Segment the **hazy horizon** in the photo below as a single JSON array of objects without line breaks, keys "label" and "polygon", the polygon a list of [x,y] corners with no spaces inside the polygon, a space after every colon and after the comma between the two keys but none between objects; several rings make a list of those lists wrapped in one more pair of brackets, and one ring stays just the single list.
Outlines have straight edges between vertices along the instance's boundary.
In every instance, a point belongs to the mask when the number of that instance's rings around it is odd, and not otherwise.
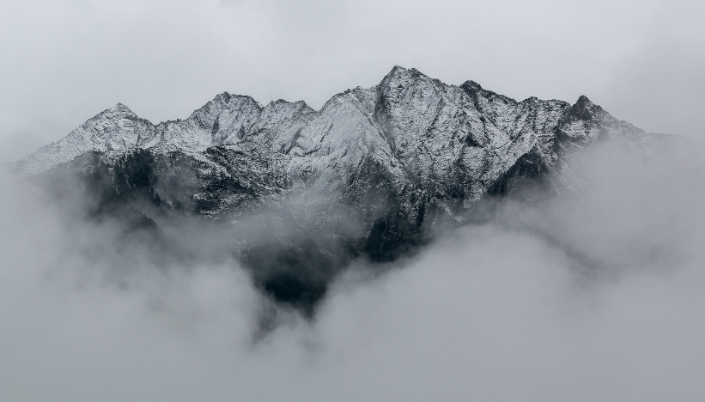
[{"label": "hazy horizon", "polygon": [[493,91],[520,100],[533,96],[574,102],[583,94],[618,118],[650,132],[659,132],[703,138],[705,80],[700,72],[705,68],[705,37],[700,26],[705,6],[695,1],[598,1],[577,5],[544,0],[531,4],[510,0],[488,3],[479,3],[445,0],[440,2],[360,1],[329,2],[310,0],[294,4],[277,0],[144,2],[58,1],[35,0],[21,3],[0,2],[0,48],[6,65],[0,78],[0,164],[24,157],[40,146],[59,139],[97,113],[121,101],[140,116],[154,122],[184,118],[221,92],[248,95],[265,104],[275,99],[303,100],[317,110],[332,96],[349,88],[375,86],[394,65],[417,69],[450,85],[472,80]]}]

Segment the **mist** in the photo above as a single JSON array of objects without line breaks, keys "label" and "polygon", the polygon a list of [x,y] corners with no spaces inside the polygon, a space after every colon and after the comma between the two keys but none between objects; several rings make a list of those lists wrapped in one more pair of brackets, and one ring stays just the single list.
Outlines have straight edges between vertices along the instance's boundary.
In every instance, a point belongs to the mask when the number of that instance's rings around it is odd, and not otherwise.
[{"label": "mist", "polygon": [[[391,264],[374,264],[357,259],[335,280],[312,318],[266,297],[227,246],[236,233],[186,219],[164,230],[163,238],[177,253],[121,220],[86,220],[81,193],[71,202],[56,203],[41,187],[3,173],[0,180],[0,395],[2,401],[78,401],[305,400],[314,401],[405,400],[694,401],[705,395],[705,270],[705,234],[703,152],[691,142],[678,142],[645,158],[643,153],[600,142],[571,163],[572,169],[557,180],[573,184],[559,195],[520,200],[496,199],[490,217],[458,228],[445,228],[430,245]],[[263,335],[262,316],[276,319]]]}]

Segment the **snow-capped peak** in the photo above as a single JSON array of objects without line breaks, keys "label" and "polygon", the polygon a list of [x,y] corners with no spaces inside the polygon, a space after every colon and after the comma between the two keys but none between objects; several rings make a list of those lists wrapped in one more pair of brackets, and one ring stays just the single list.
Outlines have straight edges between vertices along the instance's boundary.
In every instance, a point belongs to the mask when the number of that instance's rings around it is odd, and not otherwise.
[{"label": "snow-capped peak", "polygon": [[[542,101],[532,97],[520,102],[484,89],[477,83],[469,80],[459,86],[447,85],[416,70],[395,66],[377,86],[368,89],[356,88],[334,96],[320,111],[315,111],[303,102],[274,101],[264,106],[248,96],[220,93],[184,120],[168,121],[155,125],[137,116],[121,102],[90,119],[63,139],[43,147],[15,164],[15,170],[24,176],[39,173],[88,151],[109,152],[124,152],[135,148],[148,149],[158,153],[174,152],[201,153],[214,146],[246,146],[265,154],[288,158],[293,171],[311,170],[322,172],[328,164],[357,163],[369,153],[387,166],[403,166],[416,172],[417,179],[441,181],[460,162],[474,178],[473,192],[479,194],[522,156],[535,148],[547,160],[556,159],[554,143],[558,133],[575,140],[590,141],[601,131],[621,132],[638,130],[627,123],[617,120],[582,95],[574,105],[559,101]],[[317,158],[329,161],[323,163],[313,162]]]}]

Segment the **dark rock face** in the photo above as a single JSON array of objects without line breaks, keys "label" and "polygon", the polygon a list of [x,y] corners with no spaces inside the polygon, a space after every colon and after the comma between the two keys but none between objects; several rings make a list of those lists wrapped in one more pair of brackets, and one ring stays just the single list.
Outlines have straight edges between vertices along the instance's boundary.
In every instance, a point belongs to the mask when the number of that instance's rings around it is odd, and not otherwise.
[{"label": "dark rock face", "polygon": [[521,193],[527,186],[551,191],[550,177],[560,175],[564,161],[603,136],[647,141],[650,137],[628,123],[617,120],[583,96],[573,105],[557,100],[544,101],[532,98],[519,102],[487,90],[470,80],[460,86],[446,85],[415,70],[396,67],[376,86],[368,89],[356,88],[334,96],[317,112],[302,102],[275,101],[263,107],[248,96],[221,94],[186,119],[151,125],[120,104],[94,117],[60,141],[48,145],[13,166],[20,175],[48,178],[57,196],[79,185],[91,196],[89,214],[131,216],[137,226],[156,229],[159,221],[179,216],[200,217],[214,225],[232,224],[232,251],[251,272],[256,285],[275,300],[310,315],[330,283],[352,259],[363,257],[374,262],[387,262],[409,253],[428,240],[434,228],[446,223],[463,224],[479,200]]}]

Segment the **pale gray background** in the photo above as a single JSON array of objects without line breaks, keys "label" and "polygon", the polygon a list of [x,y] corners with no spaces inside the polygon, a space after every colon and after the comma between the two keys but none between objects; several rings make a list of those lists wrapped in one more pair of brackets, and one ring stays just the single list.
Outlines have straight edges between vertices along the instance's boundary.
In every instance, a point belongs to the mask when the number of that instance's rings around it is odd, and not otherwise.
[{"label": "pale gray background", "polygon": [[[703,175],[671,175],[673,158],[631,161],[618,155],[588,158],[585,193],[552,201],[539,210],[517,211],[523,222],[540,221],[536,231],[504,230],[493,225],[472,225],[453,232],[403,263],[404,267],[367,283],[353,270],[333,286],[314,324],[284,314],[281,326],[259,345],[251,342],[261,301],[236,262],[201,257],[187,270],[174,267],[165,274],[152,265],[157,255],[136,255],[125,282],[115,282],[112,268],[121,262],[120,229],[73,219],[31,187],[0,173],[0,401],[118,402],[265,401],[702,401],[705,389],[705,188]],[[16,159],[64,135],[90,117],[121,101],[152,122],[184,117],[222,91],[251,95],[263,103],[279,98],[305,100],[318,109],[331,95],[350,87],[375,85],[395,64],[416,68],[450,84],[472,79],[493,90],[520,99],[533,96],[574,101],[583,93],[615,115],[648,130],[685,134],[702,139],[705,51],[703,5],[693,1],[551,1],[417,2],[361,0],[357,2],[287,1],[0,1],[0,162]],[[583,258],[605,268],[584,276]],[[551,232],[560,244],[535,234]]]},{"label": "pale gray background", "polygon": [[317,109],[334,94],[358,85],[366,87],[376,84],[395,64],[416,68],[447,83],[459,84],[470,78],[487,88],[520,100],[530,96],[574,101],[583,93],[614,115],[649,131],[675,133],[703,138],[705,119],[705,28],[705,2],[692,0],[598,0],[577,2],[549,0],[458,1],[454,0],[418,1],[384,0],[333,1],[235,0],[183,1],[1,0],[0,5],[0,163],[20,158],[46,143],[60,139],[89,118],[120,101],[138,114],[154,122],[185,117],[222,91],[251,95],[263,104],[275,99],[304,100]]}]

